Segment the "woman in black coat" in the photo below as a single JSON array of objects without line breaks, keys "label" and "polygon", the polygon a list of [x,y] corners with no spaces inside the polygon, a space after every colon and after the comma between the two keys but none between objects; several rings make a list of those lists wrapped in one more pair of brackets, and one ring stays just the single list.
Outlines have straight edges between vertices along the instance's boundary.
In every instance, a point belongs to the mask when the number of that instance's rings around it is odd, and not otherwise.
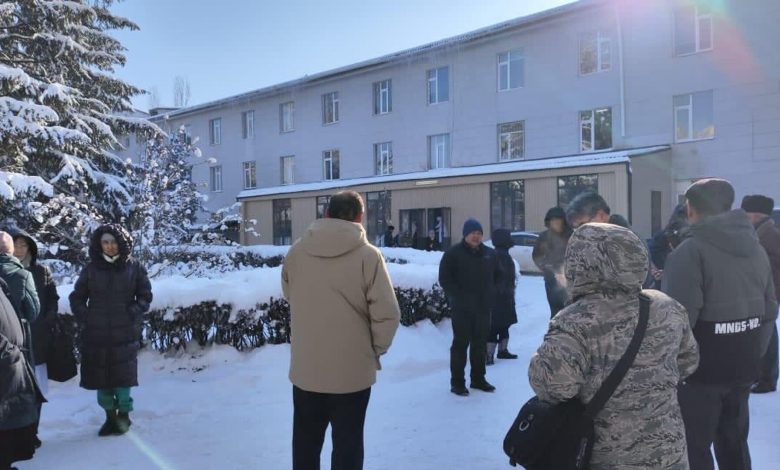
[{"label": "woman in black coat", "polygon": [[38,247],[36,241],[27,233],[21,230],[11,231],[14,242],[14,255],[33,276],[40,305],[39,315],[31,325],[33,357],[36,375],[41,390],[45,395],[48,391],[48,371],[47,366],[49,350],[51,343],[58,307],[59,296],[50,269],[46,266],[38,263]]},{"label": "woman in black coat", "polygon": [[119,225],[103,225],[93,233],[89,250],[90,262],[81,273],[69,298],[72,311],[83,328],[81,338],[81,387],[90,390],[97,390],[99,405],[106,411],[106,420],[99,432],[101,436],[126,433],[131,423],[128,415],[133,410],[133,401],[130,395],[130,388],[138,385],[137,374],[137,353],[139,349],[143,314],[148,311],[152,300],[151,286],[146,270],[131,257],[132,240],[128,232]]},{"label": "woman in black coat", "polygon": [[517,318],[515,302],[516,276],[515,264],[509,253],[509,249],[514,246],[510,231],[506,229],[496,229],[492,235],[492,242],[495,248],[501,276],[495,287],[495,300],[491,318],[491,328],[487,344],[487,365],[494,364],[494,354],[498,348],[498,359],[517,359],[518,356],[508,351],[509,327],[517,322]]}]

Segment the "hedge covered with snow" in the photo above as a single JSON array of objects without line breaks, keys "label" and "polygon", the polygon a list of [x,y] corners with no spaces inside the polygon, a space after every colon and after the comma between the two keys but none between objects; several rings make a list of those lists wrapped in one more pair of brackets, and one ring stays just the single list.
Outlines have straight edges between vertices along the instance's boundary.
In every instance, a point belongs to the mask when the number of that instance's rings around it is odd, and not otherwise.
[{"label": "hedge covered with snow", "polygon": [[[278,247],[237,248],[225,247],[209,247],[205,250],[185,248],[165,251],[160,262],[149,266],[150,274],[157,273],[152,279],[154,298],[150,311],[145,320],[143,339],[148,346],[161,352],[185,348],[192,342],[205,347],[214,344],[230,345],[239,350],[247,350],[265,345],[290,342],[290,305],[283,299],[281,285],[281,265],[286,249]],[[385,254],[401,312],[401,323],[406,327],[423,320],[429,320],[435,323],[451,315],[443,290],[437,285],[439,253],[428,253],[407,249],[385,249]],[[67,299],[73,285],[63,285],[58,288],[60,296],[60,312],[67,315],[70,311]]]}]

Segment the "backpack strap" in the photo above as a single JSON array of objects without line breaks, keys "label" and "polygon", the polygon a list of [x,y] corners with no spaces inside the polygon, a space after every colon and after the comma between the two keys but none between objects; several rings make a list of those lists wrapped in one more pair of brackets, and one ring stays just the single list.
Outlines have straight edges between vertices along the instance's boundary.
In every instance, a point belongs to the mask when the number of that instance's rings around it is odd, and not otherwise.
[{"label": "backpack strap", "polygon": [[640,303],[639,320],[631,341],[626,351],[620,359],[615,367],[607,378],[603,383],[591,401],[586,405],[585,414],[589,418],[593,419],[603,408],[625,376],[635,359],[645,335],[649,319],[650,297],[640,293],[639,297]]}]

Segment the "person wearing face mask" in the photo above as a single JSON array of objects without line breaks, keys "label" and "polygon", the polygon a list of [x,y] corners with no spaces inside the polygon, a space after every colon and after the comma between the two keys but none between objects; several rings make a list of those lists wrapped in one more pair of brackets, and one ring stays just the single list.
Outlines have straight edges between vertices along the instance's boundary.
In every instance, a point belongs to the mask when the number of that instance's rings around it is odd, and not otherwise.
[{"label": "person wearing face mask", "polygon": [[130,394],[131,387],[137,386],[137,355],[140,343],[143,314],[149,310],[152,299],[151,285],[146,270],[132,256],[132,240],[128,232],[118,224],[100,226],[92,235],[89,251],[90,261],[81,273],[69,298],[71,309],[77,320],[83,328],[81,340],[81,386],[88,390],[96,390],[99,405],[105,410],[106,419],[99,432],[99,436],[118,435],[126,433],[131,425],[129,414],[133,409],[133,400]]},{"label": "person wearing face mask", "polygon": [[[38,316],[31,326],[33,356],[36,375],[40,389],[46,395],[48,391],[48,374],[47,367],[48,353],[57,313],[59,297],[50,269],[46,266],[38,263],[38,247],[36,241],[27,233],[21,230],[14,230],[12,234],[14,245],[14,256],[19,260],[26,270],[31,273],[35,284],[40,307],[40,311]],[[36,445],[40,446],[40,441],[37,441]]]}]

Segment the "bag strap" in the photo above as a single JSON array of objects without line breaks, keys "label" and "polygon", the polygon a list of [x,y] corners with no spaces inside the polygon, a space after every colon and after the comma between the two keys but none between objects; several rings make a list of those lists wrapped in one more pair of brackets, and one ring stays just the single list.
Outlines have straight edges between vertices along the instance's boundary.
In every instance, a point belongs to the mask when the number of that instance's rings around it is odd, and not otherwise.
[{"label": "bag strap", "polygon": [[592,419],[599,413],[613,394],[625,376],[635,359],[645,335],[649,319],[650,298],[643,294],[639,294],[640,303],[639,320],[631,341],[626,351],[620,359],[615,367],[607,378],[603,383],[593,398],[586,406],[585,415]]}]

